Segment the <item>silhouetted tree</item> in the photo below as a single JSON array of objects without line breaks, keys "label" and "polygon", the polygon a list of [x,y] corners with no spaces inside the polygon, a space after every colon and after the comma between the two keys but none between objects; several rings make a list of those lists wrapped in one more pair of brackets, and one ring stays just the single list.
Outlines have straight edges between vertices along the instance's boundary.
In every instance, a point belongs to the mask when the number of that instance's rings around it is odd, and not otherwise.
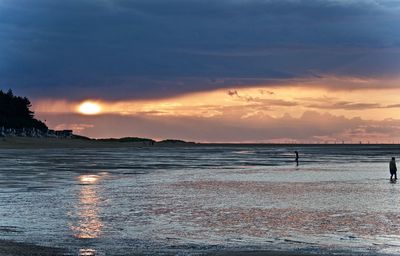
[{"label": "silhouetted tree", "polygon": [[45,131],[49,128],[42,122],[34,118],[34,112],[30,110],[31,102],[25,97],[14,96],[14,95],[11,89],[6,93],[0,90],[0,127],[11,128],[36,128],[40,130]]}]

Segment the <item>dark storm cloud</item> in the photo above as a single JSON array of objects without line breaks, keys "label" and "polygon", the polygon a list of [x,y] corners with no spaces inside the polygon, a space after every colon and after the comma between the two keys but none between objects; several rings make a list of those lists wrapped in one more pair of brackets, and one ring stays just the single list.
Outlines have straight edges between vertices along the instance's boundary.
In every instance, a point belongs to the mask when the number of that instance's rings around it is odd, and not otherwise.
[{"label": "dark storm cloud", "polygon": [[317,79],[324,76],[371,77],[396,76],[400,69],[400,1],[357,0],[351,1],[294,0],[223,0],[219,1],[177,0],[75,0],[65,1],[43,0],[2,0],[0,4],[0,88],[12,87],[19,92],[37,97],[102,98],[139,98],[162,97],[195,91],[262,84],[284,83],[288,80],[310,78]]}]

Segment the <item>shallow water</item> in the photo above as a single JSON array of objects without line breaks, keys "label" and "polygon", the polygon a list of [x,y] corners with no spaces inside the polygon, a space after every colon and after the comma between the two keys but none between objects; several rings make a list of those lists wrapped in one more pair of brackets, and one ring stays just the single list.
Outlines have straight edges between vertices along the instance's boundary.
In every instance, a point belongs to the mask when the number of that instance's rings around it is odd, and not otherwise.
[{"label": "shallow water", "polygon": [[[391,184],[388,179],[388,162],[391,156],[400,156],[400,149],[397,145],[375,146],[371,145],[301,146],[212,146],[165,148],[74,149],[0,150],[0,239],[6,239],[65,248],[73,255],[98,255],[140,253],[159,253],[176,250],[186,253],[220,249],[267,249],[288,250],[301,249],[308,250],[347,249],[357,252],[400,254],[400,184]],[[300,152],[300,166],[294,166],[294,149]]]}]

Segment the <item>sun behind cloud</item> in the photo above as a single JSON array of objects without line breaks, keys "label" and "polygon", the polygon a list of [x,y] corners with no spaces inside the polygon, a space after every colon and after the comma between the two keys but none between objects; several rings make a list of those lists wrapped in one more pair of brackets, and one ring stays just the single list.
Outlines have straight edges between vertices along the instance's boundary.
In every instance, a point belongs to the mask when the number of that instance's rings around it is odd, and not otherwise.
[{"label": "sun behind cloud", "polygon": [[78,106],[78,109],[79,113],[87,115],[95,115],[100,113],[102,109],[100,105],[101,104],[99,104],[95,102],[90,101],[86,101],[82,103]]}]

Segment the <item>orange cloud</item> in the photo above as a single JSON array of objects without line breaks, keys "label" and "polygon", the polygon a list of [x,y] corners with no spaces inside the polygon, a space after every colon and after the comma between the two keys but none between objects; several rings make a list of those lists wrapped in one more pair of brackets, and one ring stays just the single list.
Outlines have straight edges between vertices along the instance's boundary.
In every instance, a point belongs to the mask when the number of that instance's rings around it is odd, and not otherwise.
[{"label": "orange cloud", "polygon": [[[284,138],[319,140],[336,140],[356,138],[365,139],[387,140],[398,135],[389,131],[398,131],[399,123],[386,121],[400,119],[400,111],[395,111],[400,105],[394,95],[400,95],[400,88],[352,90],[348,91],[332,90],[320,87],[297,86],[271,87],[234,88],[189,94],[171,98],[152,100],[96,101],[101,107],[101,112],[99,117],[82,116],[76,109],[82,102],[71,102],[64,100],[40,100],[33,103],[35,112],[54,126],[64,124],[71,128],[76,124],[94,125],[90,126],[77,125],[74,129],[84,134],[97,137],[124,136],[137,136],[141,134],[152,137],[172,135],[176,138],[182,138],[179,134],[160,132],[161,126],[163,130],[171,129],[176,130],[178,125],[194,130],[192,135],[187,134],[187,139],[207,141],[228,141],[228,137],[234,142],[236,137],[241,141],[260,141],[280,140]],[[158,126],[157,130],[146,127],[146,131],[153,131],[153,133],[142,133],[134,129],[138,123],[137,119],[148,125],[153,124]],[[202,131],[212,132],[223,128],[223,132],[217,134],[222,137],[200,135],[196,132],[200,126]],[[116,125],[123,123],[124,128],[100,129],[99,124],[109,127],[111,123]],[[73,120],[54,122],[56,115],[73,117]],[[233,136],[241,130],[245,133],[253,133],[256,137]],[[383,133],[385,125],[390,125],[388,134]],[[290,126],[308,128],[304,130],[298,131]],[[304,133],[308,135],[297,137],[298,133]],[[193,122],[195,126],[190,126],[185,122]],[[273,135],[283,131],[287,131],[278,136]],[[132,125],[123,120],[133,121]],[[97,120],[94,124],[87,120]],[[232,130],[232,136],[226,135]],[[98,120],[108,119],[103,123]],[[265,131],[269,131],[267,135],[263,135]]]},{"label": "orange cloud", "polygon": [[[242,89],[219,90],[206,92],[189,94],[173,98],[153,100],[109,101],[95,101],[101,108],[101,113],[106,114],[133,115],[143,114],[161,116],[193,116],[205,118],[215,116],[232,116],[238,118],[245,116],[260,114],[266,114],[277,117],[287,113],[293,116],[299,116],[307,110],[323,112],[328,111],[335,114],[350,117],[358,116],[369,119],[377,120],[387,118],[400,118],[400,114],[392,110],[400,106],[397,100],[393,95],[399,95],[400,89],[371,90],[355,91],[333,91],[323,88],[318,88],[293,86],[285,87],[267,88],[269,93],[264,93],[267,89],[258,87]],[[34,110],[38,113],[75,113],[82,102],[69,102],[65,100],[45,100],[34,101]]]}]

